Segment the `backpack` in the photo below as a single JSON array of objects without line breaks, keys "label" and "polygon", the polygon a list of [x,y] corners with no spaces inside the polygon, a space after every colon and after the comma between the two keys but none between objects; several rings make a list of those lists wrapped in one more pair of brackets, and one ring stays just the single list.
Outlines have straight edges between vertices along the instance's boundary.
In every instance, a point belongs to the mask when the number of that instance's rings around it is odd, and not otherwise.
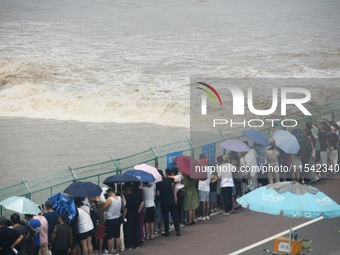
[{"label": "backpack", "polygon": [[90,211],[90,215],[94,228],[95,231],[99,226],[99,217],[96,211],[91,208]]}]

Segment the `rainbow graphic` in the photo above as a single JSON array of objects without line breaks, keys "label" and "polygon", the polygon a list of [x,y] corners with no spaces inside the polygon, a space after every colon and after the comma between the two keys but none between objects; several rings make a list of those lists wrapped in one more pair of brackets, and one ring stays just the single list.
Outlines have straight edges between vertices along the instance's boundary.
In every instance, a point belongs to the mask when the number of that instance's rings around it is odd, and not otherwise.
[{"label": "rainbow graphic", "polygon": [[202,94],[201,109],[201,113],[202,115],[206,115],[207,113],[207,99],[206,95],[210,95],[208,96],[213,100],[214,104],[218,104],[217,100],[218,98],[219,103],[222,107],[222,104],[223,106],[221,98],[218,92],[210,85],[206,83],[202,82],[197,82],[197,83],[206,87],[207,88],[197,87],[196,88],[205,92],[205,94]]}]

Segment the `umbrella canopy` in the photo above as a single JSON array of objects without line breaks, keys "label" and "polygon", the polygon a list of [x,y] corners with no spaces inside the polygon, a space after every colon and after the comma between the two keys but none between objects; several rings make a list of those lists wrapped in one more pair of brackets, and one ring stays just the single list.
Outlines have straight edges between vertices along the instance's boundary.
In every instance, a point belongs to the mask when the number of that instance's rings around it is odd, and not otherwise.
[{"label": "umbrella canopy", "polygon": [[99,186],[91,182],[77,182],[73,183],[63,191],[66,193],[72,196],[77,197],[93,197],[98,196],[101,194],[102,190]]},{"label": "umbrella canopy", "polygon": [[268,146],[270,145],[270,142],[267,136],[260,132],[256,130],[252,129],[250,130],[246,130],[242,132],[244,136],[248,138],[250,140],[256,143],[261,145]]},{"label": "umbrella canopy", "polygon": [[237,202],[246,208],[254,211],[277,215],[278,215],[282,212],[284,216],[291,218],[316,218],[322,216],[326,218],[340,217],[340,206],[334,201],[322,192],[312,187],[300,184],[296,182],[283,182],[268,185],[257,189],[237,199]]},{"label": "umbrella canopy", "polygon": [[308,158],[309,158],[312,152],[312,148],[311,141],[303,130],[299,129],[293,129],[291,132],[296,138],[299,143],[300,147],[301,147],[298,153],[303,159]]},{"label": "umbrella canopy", "polygon": [[276,130],[273,136],[274,139],[277,146],[286,153],[291,154],[297,154],[300,149],[300,146],[296,137],[287,131],[285,130]]},{"label": "umbrella canopy", "polygon": [[176,164],[180,171],[181,171],[188,176],[193,179],[203,180],[207,179],[207,172],[205,171],[207,166],[206,166],[199,162],[199,161],[187,156],[178,156],[176,159]]},{"label": "umbrella canopy", "polygon": [[137,177],[138,178],[140,182],[153,182],[155,181],[155,177],[151,174],[141,170],[127,170],[124,174],[124,175],[128,175]]},{"label": "umbrella canopy", "polygon": [[114,175],[106,178],[103,183],[109,186],[115,183],[124,182],[140,182],[140,180],[136,177],[131,175],[117,174],[119,175]]},{"label": "umbrella canopy", "polygon": [[0,202],[0,206],[1,205],[7,209],[18,213],[25,214],[37,215],[37,214],[41,213],[41,211],[37,205],[32,201],[24,197],[14,196],[12,196]]},{"label": "umbrella canopy", "polygon": [[248,152],[250,149],[250,147],[246,144],[243,142],[239,140],[233,139],[229,139],[231,140],[226,140],[220,144],[221,147],[225,149],[230,151],[241,152]]},{"label": "umbrella canopy", "polygon": [[334,201],[326,195],[315,188],[297,183],[298,182],[282,182],[268,185],[257,189],[235,200],[244,207],[251,210],[271,214],[278,215],[282,212],[284,216],[291,218],[290,227],[289,244],[291,244],[292,228],[292,218],[317,218],[321,216],[325,218],[340,217],[340,206]]},{"label": "umbrella canopy", "polygon": [[134,166],[134,169],[139,170],[140,170],[144,171],[153,175],[155,179],[155,182],[159,182],[162,181],[162,176],[161,176],[156,168],[146,164],[142,164]]},{"label": "umbrella canopy", "polygon": [[47,199],[52,202],[53,202],[53,208],[56,213],[60,215],[62,213],[66,213],[69,217],[70,221],[71,220],[75,217],[76,213],[76,207],[74,201],[71,197],[66,196],[61,193],[59,193]]}]

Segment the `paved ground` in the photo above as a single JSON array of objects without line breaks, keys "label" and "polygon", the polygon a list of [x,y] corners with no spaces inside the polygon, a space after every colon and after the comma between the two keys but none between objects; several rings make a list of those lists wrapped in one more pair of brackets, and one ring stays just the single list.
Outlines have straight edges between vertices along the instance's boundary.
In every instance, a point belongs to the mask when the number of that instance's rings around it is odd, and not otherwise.
[{"label": "paved ground", "polygon": [[[154,254],[171,255],[176,254],[187,255],[230,254],[243,248],[268,238],[281,232],[289,229],[290,220],[282,216],[277,216],[260,213],[256,213],[245,209],[239,209],[237,213],[226,216],[219,214],[214,216],[208,221],[200,221],[193,226],[186,226],[181,229],[182,237],[176,237],[173,231],[170,237],[157,237],[152,241],[146,241],[140,249],[127,251],[123,254],[130,255]],[[299,238],[309,239],[313,240],[313,251],[309,254],[326,255],[340,255],[340,247],[340,217],[339,218],[322,220],[298,230]],[[340,179],[326,179],[312,185],[318,188],[340,204]],[[246,255],[269,254],[263,251],[264,248],[273,249],[273,240],[247,251],[240,253]],[[309,220],[295,219],[292,226],[296,226]]]}]

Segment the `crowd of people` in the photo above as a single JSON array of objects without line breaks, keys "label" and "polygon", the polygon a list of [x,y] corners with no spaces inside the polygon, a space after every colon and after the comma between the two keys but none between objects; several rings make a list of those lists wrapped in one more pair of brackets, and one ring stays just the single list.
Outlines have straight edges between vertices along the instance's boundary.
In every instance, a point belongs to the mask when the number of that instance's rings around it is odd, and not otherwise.
[{"label": "crowd of people", "polygon": [[[9,255],[15,254],[26,255],[47,255],[51,251],[53,255],[70,254],[74,255],[111,254],[118,254],[124,250],[139,249],[144,242],[154,240],[155,234],[160,234],[166,237],[170,237],[170,230],[174,229],[174,235],[181,236],[180,225],[194,225],[199,220],[209,220],[212,213],[216,213],[221,208],[224,215],[233,214],[239,207],[235,199],[261,186],[280,181],[297,181],[303,183],[315,182],[320,178],[324,178],[338,167],[338,150],[340,146],[340,123],[330,122],[322,122],[319,127],[308,123],[303,131],[308,137],[311,148],[297,154],[288,154],[277,147],[274,140],[270,139],[270,147],[254,143],[251,147],[246,141],[251,150],[247,152],[232,152],[217,157],[215,162],[209,162],[204,154],[199,156],[200,163],[207,166],[211,165],[224,166],[229,170],[231,165],[237,168],[251,166],[251,171],[247,172],[236,171],[208,172],[206,180],[195,180],[184,174],[175,166],[159,172],[162,176],[162,181],[155,183],[127,183],[109,186],[102,197],[90,198],[74,198],[76,213],[72,218],[66,213],[57,214],[53,209],[53,203],[47,200],[44,206],[44,211],[38,215],[25,214],[23,219],[16,213],[12,214],[10,219],[0,216],[0,254]],[[290,172],[270,171],[262,171],[263,167],[268,165],[277,166],[295,166]],[[311,167],[319,164],[322,171],[310,171]]]}]

